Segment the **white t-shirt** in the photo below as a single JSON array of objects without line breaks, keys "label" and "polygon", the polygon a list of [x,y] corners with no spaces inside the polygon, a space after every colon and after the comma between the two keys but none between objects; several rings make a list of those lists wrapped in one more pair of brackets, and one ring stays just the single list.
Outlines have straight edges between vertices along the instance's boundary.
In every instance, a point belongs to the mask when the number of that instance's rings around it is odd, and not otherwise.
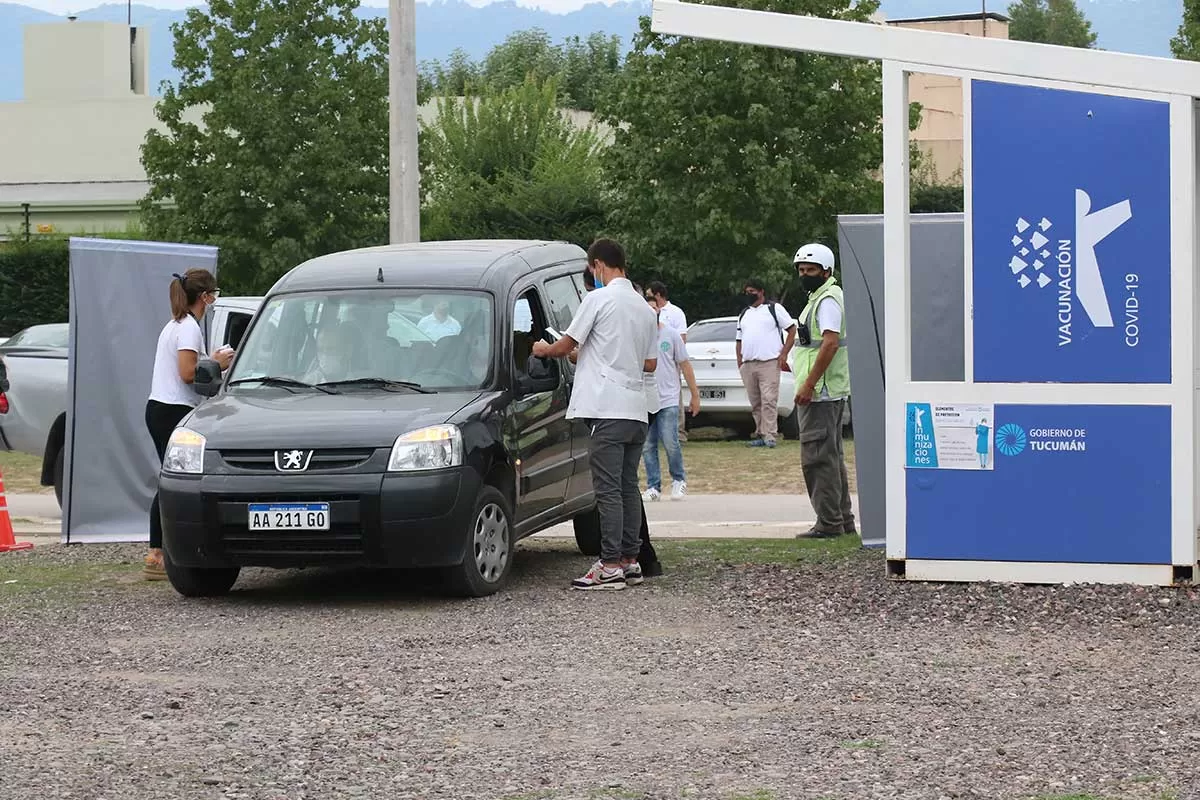
[{"label": "white t-shirt", "polygon": [[659,322],[674,330],[682,336],[687,331],[687,319],[685,314],[682,309],[668,301],[659,311]]},{"label": "white t-shirt", "polygon": [[456,335],[461,332],[461,324],[451,316],[447,315],[446,320],[439,321],[435,314],[430,314],[419,320],[418,329],[435,341],[445,337]]},{"label": "white t-shirt", "polygon": [[680,405],[681,389],[680,365],[689,361],[688,354],[679,332],[663,324],[659,330],[657,364],[655,373],[660,409]]},{"label": "white t-shirt", "polygon": [[166,404],[196,407],[202,398],[179,376],[178,351],[191,351],[197,353],[197,359],[206,358],[202,331],[196,320],[189,314],[179,321],[171,320],[164,326],[158,338],[149,399]]},{"label": "white t-shirt", "polygon": [[779,359],[788,330],[796,324],[784,307],[778,303],[774,304],[775,318],[771,316],[769,303],[764,302],[758,306],[747,308],[741,318],[737,328],[736,339],[742,342],[741,352],[743,361],[765,361]]},{"label": "white t-shirt", "polygon": [[575,381],[567,414],[568,418],[597,419],[625,419],[643,422],[648,421],[649,385],[643,367],[644,360],[657,358],[657,321],[654,313],[628,279],[615,280],[587,294],[574,316],[570,326],[564,333],[579,344],[579,351]]}]

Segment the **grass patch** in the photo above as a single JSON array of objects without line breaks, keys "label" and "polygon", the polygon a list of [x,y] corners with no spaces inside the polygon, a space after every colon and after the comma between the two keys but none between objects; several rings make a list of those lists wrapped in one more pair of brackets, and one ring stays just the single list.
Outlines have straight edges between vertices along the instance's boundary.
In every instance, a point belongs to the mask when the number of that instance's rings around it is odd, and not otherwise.
[{"label": "grass patch", "polygon": [[840,746],[846,749],[855,750],[875,750],[883,748],[883,743],[877,740],[869,739],[863,740],[854,740],[841,742]]},{"label": "grass patch", "polygon": [[[805,494],[807,490],[804,483],[800,460],[800,446],[799,442],[783,440],[773,449],[745,447],[745,442],[687,442],[682,445],[689,492],[697,494]],[[857,492],[855,469],[855,449],[853,440],[845,440],[844,448],[851,492]],[[663,471],[664,491],[669,487],[669,477],[664,452],[660,452],[660,466]],[[641,480],[644,485],[644,469]]]},{"label": "grass patch", "polygon": [[47,493],[53,491],[52,487],[42,487],[40,483],[42,464],[41,458],[22,453],[10,452],[0,452],[0,470],[6,491],[12,493]]},{"label": "grass patch", "polygon": [[664,562],[672,565],[672,569],[685,569],[690,573],[726,565],[739,566],[807,563],[818,564],[858,557],[870,557],[872,552],[863,550],[860,539],[855,536],[844,536],[834,539],[659,539],[653,541]]},{"label": "grass patch", "polygon": [[110,563],[65,565],[26,563],[7,561],[0,555],[0,601],[10,597],[45,591],[70,593],[104,587],[114,587],[136,583],[141,584],[140,571],[135,565]]}]

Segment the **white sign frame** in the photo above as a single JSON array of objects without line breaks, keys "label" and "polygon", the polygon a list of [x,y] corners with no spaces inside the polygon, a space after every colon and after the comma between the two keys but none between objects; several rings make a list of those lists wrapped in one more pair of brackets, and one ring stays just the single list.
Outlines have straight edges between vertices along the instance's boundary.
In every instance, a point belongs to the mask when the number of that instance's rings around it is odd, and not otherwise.
[{"label": "white sign frame", "polygon": [[[883,111],[885,371],[887,542],[888,573],[913,579],[948,581],[1089,582],[1163,585],[1194,578],[1197,565],[1200,495],[1194,484],[1200,468],[1197,344],[1196,319],[1200,312],[1196,281],[1197,113],[1195,98],[1200,95],[1200,63],[836,20],[665,0],[654,0],[652,29],[659,33],[883,61]],[[970,82],[976,79],[1155,100],[1169,103],[1171,155],[1171,303],[1172,369],[1171,384],[977,384],[973,382]],[[1172,408],[1172,441],[1192,444],[1173,447],[1171,474],[1172,520],[1170,565],[907,560],[905,459],[906,451],[905,409],[908,402],[1000,404],[1060,404],[1163,405]],[[965,381],[958,383],[912,381],[910,344],[909,77],[913,72],[962,78],[964,107],[965,275]],[[1119,465],[1114,465],[1113,486],[1120,486]]]}]

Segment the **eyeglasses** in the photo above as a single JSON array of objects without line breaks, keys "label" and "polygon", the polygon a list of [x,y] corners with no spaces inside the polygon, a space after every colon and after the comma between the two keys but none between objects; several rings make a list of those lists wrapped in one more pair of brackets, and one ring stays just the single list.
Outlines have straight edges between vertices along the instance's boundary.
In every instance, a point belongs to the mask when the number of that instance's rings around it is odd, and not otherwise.
[{"label": "eyeglasses", "polygon": [[219,297],[221,293],[221,288],[216,288],[206,293],[211,295],[215,298]]}]

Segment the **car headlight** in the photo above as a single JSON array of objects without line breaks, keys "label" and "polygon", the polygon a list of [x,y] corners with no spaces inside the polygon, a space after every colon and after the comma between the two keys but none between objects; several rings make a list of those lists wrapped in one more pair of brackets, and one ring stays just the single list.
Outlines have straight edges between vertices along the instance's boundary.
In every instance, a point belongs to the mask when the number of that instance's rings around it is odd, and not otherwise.
[{"label": "car headlight", "polygon": [[205,437],[187,428],[177,428],[172,434],[168,442],[163,461],[163,471],[186,474],[202,474],[206,441]]},{"label": "car headlight", "polygon": [[389,459],[388,471],[412,471],[442,469],[461,465],[463,456],[462,436],[457,426],[451,425],[437,425],[404,434],[398,437],[393,446]]}]

